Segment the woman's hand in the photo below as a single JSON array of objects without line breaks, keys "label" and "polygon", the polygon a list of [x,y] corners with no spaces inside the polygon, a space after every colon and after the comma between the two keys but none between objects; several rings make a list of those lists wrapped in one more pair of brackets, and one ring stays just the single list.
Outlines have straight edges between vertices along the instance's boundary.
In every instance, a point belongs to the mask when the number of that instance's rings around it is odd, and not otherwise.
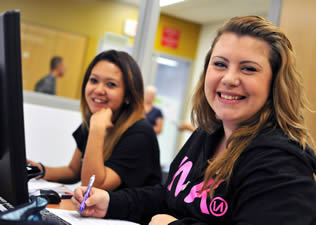
[{"label": "woman's hand", "polygon": [[96,112],[91,116],[90,121],[90,129],[94,129],[104,131],[108,128],[113,127],[112,120],[112,110],[109,108],[103,108]]},{"label": "woman's hand", "polygon": [[174,217],[166,214],[160,214],[153,216],[149,224],[150,225],[167,225],[172,222],[177,220],[178,219]]},{"label": "woman's hand", "polygon": [[44,170],[43,165],[39,163],[35,162],[31,160],[26,159],[28,160],[26,160],[28,166],[30,163],[30,165],[35,166],[41,171],[41,175],[40,175],[35,178],[44,178],[45,174],[42,174],[45,172],[43,172]]},{"label": "woman's hand", "polygon": [[[107,212],[110,198],[108,192],[105,191],[100,189],[94,188],[92,188],[90,192],[89,196],[85,202],[85,206],[86,205],[84,209],[81,213],[82,216],[101,218],[105,217],[105,216]],[[75,191],[71,201],[76,208],[78,212],[80,209],[80,205],[83,200],[85,192],[87,188],[88,187],[78,187]]]},{"label": "woman's hand", "polygon": [[32,166],[36,166],[37,167],[42,171],[43,170],[42,166],[38,163],[31,160],[27,160],[29,159],[26,160],[27,164],[31,164]]}]

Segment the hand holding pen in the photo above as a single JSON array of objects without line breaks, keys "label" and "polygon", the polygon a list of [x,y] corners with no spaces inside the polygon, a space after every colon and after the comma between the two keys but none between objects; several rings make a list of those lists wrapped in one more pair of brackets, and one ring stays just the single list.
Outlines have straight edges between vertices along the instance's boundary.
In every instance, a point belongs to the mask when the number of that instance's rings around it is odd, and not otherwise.
[{"label": "hand holding pen", "polygon": [[[106,214],[108,209],[109,201],[110,200],[108,192],[105,191],[97,188],[90,188],[90,190],[88,193],[88,187],[79,187],[74,191],[74,195],[72,198],[72,202],[81,215],[86,216],[92,217],[103,218]],[[80,212],[81,204],[85,204],[84,209]],[[85,200],[85,195],[87,195],[87,197]],[[90,197],[89,195],[90,192]]]},{"label": "hand holding pen", "polygon": [[88,187],[84,195],[83,201],[81,202],[80,207],[80,212],[81,214],[84,209],[86,205],[85,204],[86,201],[89,196],[90,191],[93,185],[95,179],[95,175],[92,175],[89,182]]}]

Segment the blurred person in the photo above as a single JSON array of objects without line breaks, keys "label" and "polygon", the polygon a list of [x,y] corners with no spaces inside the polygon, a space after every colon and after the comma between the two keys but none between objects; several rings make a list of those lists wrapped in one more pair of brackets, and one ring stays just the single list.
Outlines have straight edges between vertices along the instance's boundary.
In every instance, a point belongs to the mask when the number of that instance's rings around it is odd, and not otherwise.
[{"label": "blurred person", "polygon": [[156,96],[156,92],[157,92],[156,88],[152,86],[148,86],[145,91],[145,98],[144,105],[147,119],[153,127],[154,130],[156,134],[160,134],[162,132],[163,126],[163,116],[162,111],[158,108],[154,106],[154,101]]},{"label": "blurred person", "polygon": [[51,59],[50,64],[50,73],[42,78],[36,83],[35,88],[35,92],[39,92],[52,95],[56,95],[56,79],[63,77],[65,73],[66,69],[66,67],[62,58],[63,57],[55,56]]}]

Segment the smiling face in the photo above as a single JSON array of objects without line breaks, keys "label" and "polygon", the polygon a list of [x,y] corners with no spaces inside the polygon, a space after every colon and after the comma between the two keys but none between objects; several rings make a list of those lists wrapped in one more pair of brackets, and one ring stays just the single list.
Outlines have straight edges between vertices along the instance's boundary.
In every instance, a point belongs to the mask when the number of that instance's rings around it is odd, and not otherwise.
[{"label": "smiling face", "polygon": [[237,128],[239,124],[247,120],[260,110],[266,102],[269,95],[272,76],[271,67],[269,61],[269,56],[270,46],[264,41],[248,36],[238,36],[233,33],[223,33],[214,47],[206,73],[204,90],[208,103],[214,111],[216,115],[223,123],[224,127],[233,130]]},{"label": "smiling face", "polygon": [[85,98],[88,106],[92,114],[98,111],[102,108],[110,108],[115,115],[118,112],[124,100],[124,87],[123,76],[121,70],[114,64],[108,61],[102,60],[95,65],[92,70],[85,88]]}]

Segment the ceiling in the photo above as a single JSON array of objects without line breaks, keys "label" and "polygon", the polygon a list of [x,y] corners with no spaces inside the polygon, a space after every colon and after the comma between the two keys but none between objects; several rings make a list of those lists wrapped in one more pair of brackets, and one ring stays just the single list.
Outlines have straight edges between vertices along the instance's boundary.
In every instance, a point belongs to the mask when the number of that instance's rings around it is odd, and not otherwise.
[{"label": "ceiling", "polygon": [[[201,24],[206,24],[213,23],[219,21],[225,20],[234,16],[250,15],[254,15],[267,16],[270,4],[270,0],[186,0],[182,2],[164,7],[160,8],[162,13],[182,19]],[[130,4],[138,6],[141,0],[119,0],[121,1]]]}]

